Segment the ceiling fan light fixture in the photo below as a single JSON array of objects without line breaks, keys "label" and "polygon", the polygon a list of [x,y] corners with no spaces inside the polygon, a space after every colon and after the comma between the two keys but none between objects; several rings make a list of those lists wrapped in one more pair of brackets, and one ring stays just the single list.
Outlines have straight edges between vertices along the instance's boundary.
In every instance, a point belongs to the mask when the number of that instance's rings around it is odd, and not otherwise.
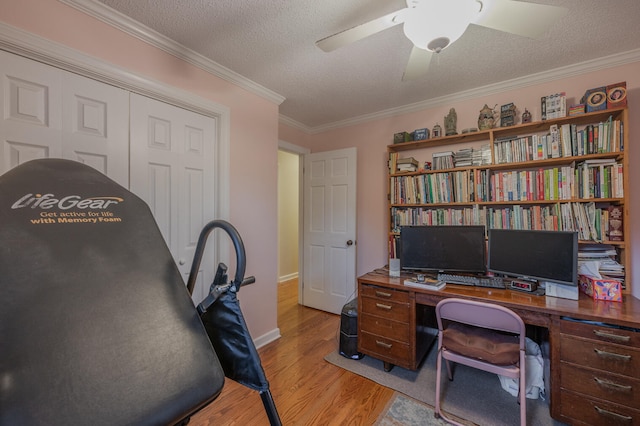
[{"label": "ceiling fan light fixture", "polygon": [[407,17],[403,25],[404,33],[416,47],[438,53],[461,37],[468,26],[478,14],[482,4],[475,0],[421,0]]},{"label": "ceiling fan light fixture", "polygon": [[427,45],[427,49],[436,53],[439,53],[452,42],[450,40],[448,37],[439,37],[430,41]]}]

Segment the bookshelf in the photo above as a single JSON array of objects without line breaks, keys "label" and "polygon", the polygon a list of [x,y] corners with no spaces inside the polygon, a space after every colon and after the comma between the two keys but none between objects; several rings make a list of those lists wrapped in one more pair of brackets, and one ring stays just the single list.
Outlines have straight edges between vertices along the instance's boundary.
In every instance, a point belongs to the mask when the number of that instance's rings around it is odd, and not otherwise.
[{"label": "bookshelf", "polygon": [[[629,161],[623,146],[628,142],[628,110],[624,107],[451,136],[388,145],[389,163],[388,196],[390,257],[394,257],[395,240],[402,225],[484,225],[489,228],[564,230],[577,231],[581,243],[606,244],[616,247],[617,259],[625,268],[625,276],[630,277],[630,251],[624,237],[629,235],[628,177]],[[491,163],[437,170],[420,169],[414,172],[397,172],[396,163],[399,158],[414,157],[421,164],[432,161],[433,147],[450,152],[470,146],[488,145]],[[608,236],[614,215],[622,215],[622,236]],[[626,291],[630,289],[629,280],[624,279]]]}]

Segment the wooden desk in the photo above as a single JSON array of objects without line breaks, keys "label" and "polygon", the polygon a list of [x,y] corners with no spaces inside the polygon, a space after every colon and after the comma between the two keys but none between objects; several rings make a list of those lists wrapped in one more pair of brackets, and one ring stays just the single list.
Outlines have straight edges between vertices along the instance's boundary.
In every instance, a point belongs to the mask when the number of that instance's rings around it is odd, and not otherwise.
[{"label": "wooden desk", "polygon": [[443,290],[435,291],[406,286],[402,283],[406,277],[393,278],[383,273],[372,272],[358,278],[358,351],[382,361],[387,371],[395,365],[416,370],[434,340],[436,326],[431,308],[444,298],[456,297],[495,303],[509,308],[518,313],[526,324],[547,328],[549,337],[551,378],[550,388],[551,417],[572,424],[619,424],[640,425],[640,300],[626,294],[623,302],[595,301],[581,293],[578,301],[535,295],[517,291],[447,284]]}]

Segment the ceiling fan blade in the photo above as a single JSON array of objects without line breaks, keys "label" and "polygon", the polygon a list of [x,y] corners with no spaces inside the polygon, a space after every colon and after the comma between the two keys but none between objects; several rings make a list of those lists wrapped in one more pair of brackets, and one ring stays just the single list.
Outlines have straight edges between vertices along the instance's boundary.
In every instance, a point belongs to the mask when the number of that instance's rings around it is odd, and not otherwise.
[{"label": "ceiling fan blade", "polygon": [[405,13],[403,13],[406,9],[402,9],[368,22],[335,34],[320,40],[316,42],[316,45],[325,52],[329,52],[346,45],[357,41],[379,32],[387,29],[404,22]]},{"label": "ceiling fan blade", "polygon": [[433,53],[430,51],[418,48],[413,45],[411,52],[402,80],[407,81],[421,77],[427,74]]},{"label": "ceiling fan blade", "polygon": [[561,7],[510,0],[483,0],[483,9],[473,23],[483,26],[502,31],[531,38],[537,38],[543,35],[554,22],[565,15],[568,11],[568,9]]}]

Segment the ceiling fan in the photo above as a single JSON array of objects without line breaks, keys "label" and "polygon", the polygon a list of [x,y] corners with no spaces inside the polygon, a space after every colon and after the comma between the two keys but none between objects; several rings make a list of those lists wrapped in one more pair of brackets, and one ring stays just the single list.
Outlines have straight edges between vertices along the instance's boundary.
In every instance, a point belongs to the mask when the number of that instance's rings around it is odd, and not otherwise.
[{"label": "ceiling fan", "polygon": [[433,53],[437,54],[461,37],[470,23],[531,38],[536,38],[544,34],[553,22],[567,13],[567,8],[512,0],[406,0],[407,7],[368,22],[317,41],[316,45],[324,51],[329,52],[399,24],[403,24],[404,34],[414,44],[412,49],[404,75],[402,80],[410,80],[426,75]]}]

